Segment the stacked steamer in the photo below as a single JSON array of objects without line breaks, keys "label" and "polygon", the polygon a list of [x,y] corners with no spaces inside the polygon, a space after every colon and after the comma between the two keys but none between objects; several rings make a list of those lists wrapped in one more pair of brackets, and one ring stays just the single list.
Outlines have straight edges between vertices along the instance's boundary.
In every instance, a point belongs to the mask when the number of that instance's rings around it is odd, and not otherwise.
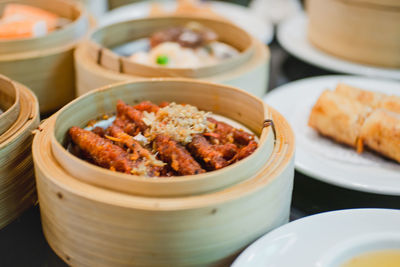
[{"label": "stacked steamer", "polygon": [[[85,266],[225,266],[244,248],[263,234],[287,222],[289,215],[294,172],[293,158],[294,154],[294,139],[292,131],[283,117],[254,96],[244,91],[231,87],[204,82],[180,79],[154,79],[117,84],[93,91],[77,99],[66,106],[42,125],[42,131],[36,135],[33,144],[33,152],[37,185],[44,233],[48,242],[58,255],[70,265]],[[248,157],[227,167],[214,171],[193,175],[153,178],[124,174],[95,166],[67,152],[68,132],[71,126],[85,127],[93,118],[114,113],[118,98],[130,104],[148,100],[160,105],[163,101],[189,104],[225,117],[244,125],[258,136],[258,148]]]},{"label": "stacked steamer", "polygon": [[22,85],[13,82],[4,76],[0,76],[0,228],[5,226],[19,216],[25,210],[34,204],[37,198],[35,188],[33,165],[31,153],[31,145],[33,137],[32,131],[39,125],[39,112],[37,99],[31,91]]},{"label": "stacked steamer", "polygon": [[52,13],[70,22],[60,28],[41,36],[30,38],[20,38],[0,39],[0,73],[4,74],[12,79],[29,86],[39,99],[41,113],[45,113],[52,112],[69,102],[75,97],[75,78],[73,58],[73,52],[76,46],[88,31],[88,18],[86,12],[78,2],[67,0],[55,0],[51,1],[43,0],[37,0],[33,1],[25,0],[9,0],[0,2],[0,16],[7,4],[21,4],[36,7]]},{"label": "stacked steamer", "polygon": [[323,1],[315,0],[307,0],[306,7],[309,19],[308,32],[308,37],[312,44],[324,51],[338,57],[359,63],[392,68],[400,68],[400,1],[394,0],[352,0],[348,1],[340,0],[327,0]]},{"label": "stacked steamer", "polygon": [[112,9],[125,5],[141,1],[139,0],[108,0],[108,4],[110,9]]},{"label": "stacked steamer", "polygon": [[96,17],[97,18],[101,17],[108,9],[108,1],[106,0],[77,0],[80,2],[85,6],[89,13],[90,13]]},{"label": "stacked steamer", "polygon": [[[99,28],[90,36],[90,40],[79,47],[75,54],[75,59],[77,71],[77,84],[78,96],[96,88],[116,82],[142,78],[165,77],[178,77],[191,78],[225,84],[241,88],[260,97],[264,95],[267,86],[268,76],[269,53],[267,47],[240,28],[224,20],[200,17],[173,16],[160,16],[122,22]],[[212,31],[218,36],[217,40],[238,50],[237,54],[217,63],[198,67],[171,67],[147,65],[133,60],[126,55],[121,55],[115,52],[115,48],[125,45],[133,41],[148,38],[157,32],[174,27],[183,27],[196,24]]]}]

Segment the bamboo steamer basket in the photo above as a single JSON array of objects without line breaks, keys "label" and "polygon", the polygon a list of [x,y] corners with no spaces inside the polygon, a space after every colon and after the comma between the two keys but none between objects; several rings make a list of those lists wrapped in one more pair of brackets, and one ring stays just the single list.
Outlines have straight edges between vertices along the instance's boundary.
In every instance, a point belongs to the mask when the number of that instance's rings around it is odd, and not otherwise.
[{"label": "bamboo steamer basket", "polygon": [[[257,131],[262,135],[266,132],[274,137],[273,147],[270,156],[265,155],[266,161],[254,174],[223,188],[211,188],[206,192],[176,196],[164,196],[160,197],[124,192],[94,185],[70,174],[57,158],[53,142],[55,138],[62,142],[61,132],[75,124],[82,126],[91,118],[76,117],[68,119],[62,115],[77,103],[88,98],[94,97],[98,113],[107,112],[110,105],[122,96],[133,99],[132,95],[138,94],[138,100],[143,100],[142,95],[156,102],[172,93],[177,102],[201,104],[200,108],[207,108],[238,121],[251,129],[255,129],[255,122],[251,117],[258,113],[262,124],[264,110],[260,112],[257,107],[249,110],[249,114],[239,114],[240,109],[225,111],[226,92],[231,90],[232,105],[237,102],[246,103],[245,98],[256,98],[243,91],[230,87],[203,82],[173,79],[152,79],[154,80],[119,84],[97,90],[79,98],[46,121],[34,138],[33,152],[37,185],[44,233],[51,247],[67,263],[74,266],[227,266],[241,250],[263,234],[288,221],[294,172],[294,139],[292,130],[282,116],[274,110],[265,106],[274,122],[275,135],[270,127]],[[196,91],[205,91],[204,87],[211,87],[213,93],[207,91],[201,96]],[[173,88],[184,89],[180,96],[175,94]],[[217,179],[223,179],[228,171],[219,173]],[[179,185],[178,177],[167,179]],[[84,109],[79,112],[90,115],[90,110]],[[239,167],[245,160],[230,167]],[[254,153],[248,160],[255,161]],[[148,94],[141,86],[150,89]],[[203,103],[197,100],[202,96]],[[218,181],[207,181],[214,184]],[[187,175],[187,179],[195,178]],[[259,105],[265,105],[259,100]]]},{"label": "bamboo steamer basket", "polygon": [[77,0],[80,2],[84,5],[89,12],[97,18],[101,17],[108,9],[108,1],[106,0]]},{"label": "bamboo steamer basket", "polygon": [[[81,95],[93,89],[118,82],[143,78],[166,77],[177,77],[192,78],[235,86],[246,90],[258,96],[263,96],[267,88],[269,52],[266,46],[252,37],[248,33],[229,22],[223,20],[198,17],[174,16],[158,16],[149,18],[139,19],[122,22],[100,28],[92,34],[89,41],[82,44],[75,53],[75,60],[77,72],[77,93]],[[214,65],[197,68],[169,68],[145,65],[136,63],[113,52],[110,48],[141,38],[150,36],[153,32],[171,26],[184,25],[192,21],[196,21],[214,30],[219,36],[221,40],[239,49],[241,53],[237,56]]]},{"label": "bamboo steamer basket", "polygon": [[108,0],[109,8],[112,9],[125,5],[130,4],[141,1],[142,0]]},{"label": "bamboo steamer basket", "polygon": [[[31,155],[31,144],[33,137],[32,131],[39,125],[39,112],[37,100],[35,96],[30,90],[23,86],[15,83],[5,77],[0,75],[0,107],[5,107],[13,101],[15,102],[0,116],[2,133],[0,135],[0,228],[5,226],[16,218],[24,211],[35,203],[37,198],[35,189],[35,185],[32,156]],[[3,98],[2,95],[6,90],[12,98]],[[3,120],[14,120],[7,127]]]},{"label": "bamboo steamer basket", "polygon": [[[220,189],[241,181],[255,174],[265,163],[272,152],[274,145],[274,136],[270,127],[262,128],[263,122],[272,118],[269,110],[261,100],[243,91],[237,91],[229,87],[219,87],[204,83],[194,83],[190,81],[174,81],[154,80],[138,82],[131,84],[124,83],[113,90],[99,90],[67,105],[57,117],[54,126],[54,133],[52,137],[52,150],[55,158],[72,176],[85,182],[117,191],[148,196],[178,196],[199,194]],[[198,175],[161,179],[150,179],[107,170],[86,162],[72,155],[64,147],[67,140],[65,134],[72,125],[77,125],[83,128],[89,120],[97,117],[101,114],[110,114],[115,111],[116,102],[120,98],[129,103],[139,102],[141,100],[149,100],[159,103],[163,101],[192,104],[202,110],[206,110],[232,119],[246,126],[259,136],[259,149],[239,164],[226,167],[220,170]],[[239,111],[247,109],[246,114]],[[75,110],[81,110],[78,114]]]},{"label": "bamboo steamer basket", "polygon": [[327,0],[323,1],[315,0],[307,0],[306,7],[309,19],[308,30],[308,37],[312,44],[318,48],[332,55],[351,61],[366,64],[392,68],[400,68],[400,1],[394,0],[354,0],[350,1],[340,0]]},{"label": "bamboo steamer basket", "polygon": [[8,80],[1,77],[0,80],[0,135],[1,135],[8,130],[18,117],[20,109],[20,101],[19,90],[15,87],[13,83]]},{"label": "bamboo steamer basket", "polygon": [[59,108],[74,98],[75,94],[75,76],[73,62],[73,52],[75,48],[88,31],[88,16],[82,5],[74,1],[62,0],[37,0],[33,1],[27,0],[6,0],[0,2],[0,14],[6,3],[18,3],[36,6],[55,13],[63,17],[69,18],[73,21],[62,28],[42,37],[10,40],[0,40],[0,73],[29,86],[39,99],[41,113],[46,113],[51,112]]}]

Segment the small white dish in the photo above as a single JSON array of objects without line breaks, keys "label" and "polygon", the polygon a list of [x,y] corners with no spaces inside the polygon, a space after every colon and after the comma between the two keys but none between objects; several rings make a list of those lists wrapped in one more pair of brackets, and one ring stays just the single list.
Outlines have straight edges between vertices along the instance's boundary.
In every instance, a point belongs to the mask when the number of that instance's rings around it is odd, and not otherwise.
[{"label": "small white dish", "polygon": [[400,210],[382,209],[351,209],[318,214],[300,219],[285,225],[263,236],[245,250],[233,263],[232,267],[328,267],[339,267],[348,260],[360,254],[376,251],[390,249],[400,250]]},{"label": "small white dish", "polygon": [[308,20],[306,14],[301,11],[299,14],[281,23],[278,28],[277,35],[277,39],[284,49],[296,57],[306,62],[322,68],[340,73],[344,73],[392,79],[400,80],[400,69],[379,67],[362,64],[345,60],[326,53],[313,46],[309,41],[307,37],[307,26]]},{"label": "small white dish", "polygon": [[297,170],[309,176],[324,182],[346,188],[366,192],[400,196],[400,164],[383,158],[367,151],[360,155],[352,148],[341,145],[321,136],[314,130],[307,125],[308,120],[311,109],[324,89],[335,89],[337,84],[341,82],[368,90],[381,92],[391,95],[400,95],[400,82],[375,79],[363,77],[332,75],[305,79],[289,83],[274,90],[265,96],[264,101],[279,111],[288,120],[296,135],[296,151],[295,166]]},{"label": "small white dish", "polygon": [[[213,10],[225,17],[244,29],[264,43],[268,44],[272,41],[274,33],[272,24],[259,16],[248,8],[238,5],[230,3],[209,1]],[[152,1],[146,1],[123,6],[106,13],[103,17],[100,18],[99,25],[102,26],[133,19],[148,17],[150,10]],[[159,2],[164,9],[173,11],[176,7],[176,1],[165,1]]]}]

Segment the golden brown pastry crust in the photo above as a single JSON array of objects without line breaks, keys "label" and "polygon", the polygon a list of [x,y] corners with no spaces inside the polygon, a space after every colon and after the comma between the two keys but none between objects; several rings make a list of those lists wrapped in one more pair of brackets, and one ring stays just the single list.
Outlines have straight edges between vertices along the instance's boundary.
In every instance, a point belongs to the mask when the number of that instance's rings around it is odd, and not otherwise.
[{"label": "golden brown pastry crust", "polygon": [[312,109],[308,124],[322,135],[329,137],[338,142],[343,143],[356,148],[358,153],[362,153],[364,145],[369,148],[381,154],[400,162],[400,97],[396,96],[389,96],[385,94],[367,91],[344,84],[338,84],[337,88],[333,91],[325,90],[321,95]]},{"label": "golden brown pastry crust", "polygon": [[395,113],[400,113],[400,97],[398,96],[390,95],[392,96],[388,96],[380,102],[380,106],[379,107]]},{"label": "golden brown pastry crust", "polygon": [[352,86],[346,85],[348,84],[339,83],[335,89],[335,93],[339,94],[346,98],[350,100],[355,100],[360,103],[364,105],[368,106],[372,108],[377,108],[380,106],[380,102],[387,96],[384,94],[365,90]]},{"label": "golden brown pastry crust", "polygon": [[309,118],[308,125],[316,130],[320,133],[333,139],[338,142],[354,147],[356,146],[361,127],[369,111],[368,108],[358,102],[350,100],[342,95],[336,93],[332,91],[325,90],[318,99],[312,110]]},{"label": "golden brown pastry crust", "polygon": [[392,112],[382,109],[377,109],[366,119],[361,129],[360,138],[364,145],[375,151],[379,153],[395,160],[400,163],[400,114]]},{"label": "golden brown pastry crust", "polygon": [[381,93],[364,90],[356,87],[351,86],[341,83],[336,86],[335,92],[349,99],[352,99],[362,104],[370,107],[374,109],[381,108],[388,110],[393,112],[400,113],[400,97],[393,95],[388,95]]}]

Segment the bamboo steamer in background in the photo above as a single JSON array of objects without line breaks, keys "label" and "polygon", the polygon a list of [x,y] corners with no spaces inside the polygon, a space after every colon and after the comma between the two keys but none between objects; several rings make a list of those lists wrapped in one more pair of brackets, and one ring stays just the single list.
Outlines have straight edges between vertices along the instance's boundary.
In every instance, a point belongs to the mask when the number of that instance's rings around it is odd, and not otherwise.
[{"label": "bamboo steamer in background", "polygon": [[25,210],[34,204],[37,198],[35,188],[33,165],[31,153],[31,144],[33,137],[32,131],[36,129],[39,123],[39,112],[37,100],[35,96],[30,90],[23,86],[15,83],[5,77],[0,75],[0,109],[4,112],[0,116],[0,228],[5,226],[19,216]]},{"label": "bamboo steamer in background", "polygon": [[400,1],[396,0],[355,0],[351,1],[337,0],[307,0],[306,7],[309,19],[308,30],[308,37],[312,44],[324,51],[338,57],[348,60],[361,63],[385,67],[400,68]]},{"label": "bamboo steamer in background", "polygon": [[[75,100],[46,121],[34,138],[33,151],[38,192],[44,233],[50,245],[60,257],[72,266],[226,266],[245,247],[263,234],[287,222],[289,215],[294,172],[293,158],[294,154],[294,137],[289,125],[279,113],[263,104],[261,100],[241,90],[226,86],[197,81],[177,79],[153,79],[109,86],[92,92]],[[204,175],[149,179],[147,188],[142,187],[143,193],[125,193],[109,187],[100,187],[70,173],[67,165],[72,163],[61,159],[53,142],[65,143],[66,131],[73,125],[84,126],[95,114],[101,115],[110,111],[119,97],[129,102],[134,100],[141,101],[147,99],[157,103],[165,99],[183,103],[196,104],[199,108],[213,111],[247,126],[261,138],[258,150],[263,150],[263,146],[272,145],[272,152],[256,153],[244,160],[217,172],[212,181]],[[253,170],[247,169],[249,175],[221,188],[218,180],[236,179],[235,169],[240,171],[241,166],[246,166],[246,161],[255,163]],[[149,196],[148,191],[160,189],[158,182],[176,192],[186,192],[177,196]],[[180,188],[182,179],[193,180],[192,186],[202,186],[201,179],[210,184],[206,190],[192,194],[188,187]],[[102,171],[118,179],[111,171],[93,166],[100,180]],[[274,121],[274,129],[262,126],[266,116]],[[79,160],[74,167],[82,171],[83,161]],[[79,114],[71,114],[70,109],[81,107]],[[92,100],[92,108],[87,107],[86,100]],[[255,167],[261,158],[262,166]],[[270,136],[274,137],[273,143],[268,140]]]},{"label": "bamboo steamer in background", "polygon": [[108,1],[106,0],[75,0],[81,2],[85,6],[89,13],[94,15],[97,18],[101,17],[108,9]]},{"label": "bamboo steamer in background", "polygon": [[19,92],[12,82],[5,78],[0,76],[0,134],[1,135],[9,129],[12,124],[14,124],[19,114],[20,108],[20,96]]},{"label": "bamboo steamer in background", "polygon": [[41,113],[46,113],[51,112],[59,108],[74,98],[75,94],[75,78],[73,60],[73,52],[76,46],[82,39],[88,31],[88,16],[82,5],[74,1],[64,0],[37,0],[33,1],[27,0],[7,0],[0,2],[0,14],[3,7],[8,3],[18,3],[36,6],[55,13],[61,16],[72,20],[72,22],[62,28],[42,37],[10,40],[0,40],[0,73],[4,74],[12,79],[29,86],[39,99],[40,109]]},{"label": "bamboo steamer in background", "polygon": [[141,1],[142,0],[108,0],[108,4],[110,9],[112,9],[125,5]]},{"label": "bamboo steamer in background", "polygon": [[[215,19],[196,17],[174,16],[158,16],[149,18],[126,21],[102,27],[92,33],[89,41],[82,44],[75,53],[75,60],[77,75],[77,93],[81,95],[93,89],[117,82],[142,78],[165,77],[179,77],[192,78],[230,85],[241,88],[258,96],[263,96],[267,88],[268,74],[269,52],[266,46],[252,37],[245,31],[229,22]],[[137,39],[148,37],[156,31],[173,26],[184,25],[193,20],[215,31],[219,36],[219,40],[237,48],[242,53],[217,64],[196,68],[170,68],[144,65],[131,61],[127,57],[121,56],[112,51],[114,47],[119,46]]]}]

